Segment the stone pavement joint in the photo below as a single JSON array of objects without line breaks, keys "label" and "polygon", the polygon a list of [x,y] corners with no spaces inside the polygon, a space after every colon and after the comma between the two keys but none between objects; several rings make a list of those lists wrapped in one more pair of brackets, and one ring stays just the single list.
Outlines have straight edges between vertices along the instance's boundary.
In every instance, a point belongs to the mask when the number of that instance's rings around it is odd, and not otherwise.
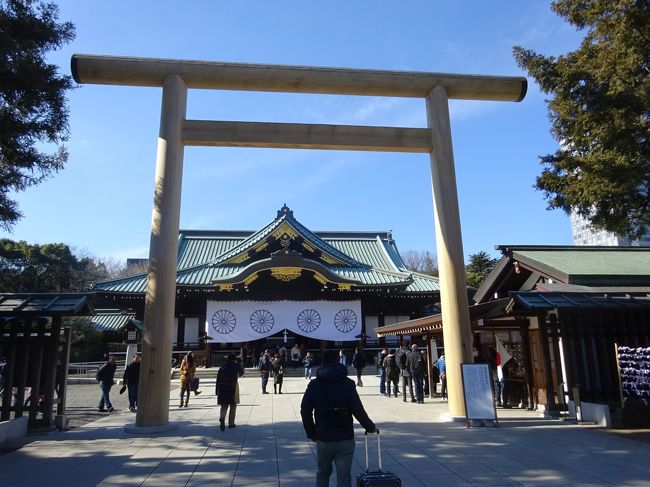
[{"label": "stone pavement joint", "polygon": [[[240,380],[241,404],[237,408],[236,428],[219,431],[218,411],[211,381],[202,380],[203,395],[192,397],[188,408],[177,408],[178,389],[170,393],[170,422],[177,428],[161,434],[126,433],[125,426],[133,426],[135,416],[127,410],[119,411],[70,431],[29,436],[14,445],[2,445],[7,452],[13,446],[21,448],[0,456],[1,485],[6,486],[29,486],[42,484],[74,486],[215,486],[303,486],[315,484],[316,459],[315,444],[306,439],[300,420],[300,404],[307,381],[303,378],[285,377],[283,394],[261,395],[259,379],[253,372]],[[383,468],[399,475],[404,486],[441,486],[498,485],[502,486],[579,485],[650,485],[650,445],[614,435],[596,428],[564,421],[541,418],[538,413],[515,409],[498,409],[500,427],[465,427],[463,423],[445,422],[447,404],[438,399],[428,399],[421,405],[379,395],[377,377],[364,377],[364,387],[357,388],[367,411],[381,430]],[[363,429],[356,423],[357,444],[353,465],[353,477],[365,468]],[[376,469],[376,441],[370,441],[370,469]],[[330,485],[336,484],[334,472]]]}]

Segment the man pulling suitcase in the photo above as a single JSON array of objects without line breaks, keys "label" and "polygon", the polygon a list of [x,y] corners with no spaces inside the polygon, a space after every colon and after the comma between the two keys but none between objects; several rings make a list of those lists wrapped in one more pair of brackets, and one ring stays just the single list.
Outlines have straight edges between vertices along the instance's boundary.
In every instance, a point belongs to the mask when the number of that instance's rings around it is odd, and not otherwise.
[{"label": "man pulling suitcase", "polygon": [[335,351],[329,350],[324,353],[324,365],[318,369],[315,380],[310,381],[301,403],[301,415],[304,429],[308,438],[316,443],[318,468],[316,486],[327,487],[332,471],[332,461],[336,466],[338,487],[351,487],[351,468],[355,445],[353,423],[353,417],[357,419],[367,432],[375,432],[377,428],[364,409],[356,389],[354,381],[347,377],[347,367],[338,363],[338,356]]}]

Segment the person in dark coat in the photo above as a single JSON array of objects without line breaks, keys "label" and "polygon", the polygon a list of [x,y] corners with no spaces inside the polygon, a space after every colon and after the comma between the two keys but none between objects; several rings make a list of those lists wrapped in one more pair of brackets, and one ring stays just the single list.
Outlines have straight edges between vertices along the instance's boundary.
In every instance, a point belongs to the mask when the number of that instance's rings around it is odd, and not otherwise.
[{"label": "person in dark coat", "polygon": [[277,353],[271,362],[274,381],[273,383],[274,389],[274,394],[277,393],[282,394],[282,390],[284,370],[284,362],[280,355]]},{"label": "person in dark coat", "polygon": [[433,393],[429,395],[432,397],[437,395],[437,386],[440,381],[440,372],[437,365],[437,361],[432,365],[431,374],[431,380],[433,388],[432,392]]},{"label": "person in dark coat", "polygon": [[362,379],[361,378],[363,370],[365,366],[365,359],[362,351],[360,347],[357,347],[353,356],[352,363],[353,367],[356,369],[357,379],[357,386],[363,387]]},{"label": "person in dark coat", "polygon": [[228,428],[236,428],[235,420],[236,410],[239,399],[238,379],[242,374],[242,369],[239,363],[235,361],[235,354],[228,354],[224,363],[219,369],[217,375],[215,393],[217,397],[217,404],[221,406],[219,420],[221,432],[225,430],[225,417],[229,408],[228,421]]},{"label": "person in dark coat", "polygon": [[391,349],[388,355],[384,358],[383,363],[384,368],[386,372],[386,389],[388,397],[391,397],[391,382],[393,385],[393,391],[394,397],[398,397],[399,393],[399,389],[398,384],[400,375],[400,371],[395,354],[395,350]]},{"label": "person in dark coat", "polygon": [[259,364],[259,368],[261,379],[262,394],[268,394],[267,390],[266,390],[270,373],[272,368],[271,363],[271,355],[270,350],[266,349],[264,353],[260,358]]},{"label": "person in dark coat", "polygon": [[99,402],[98,411],[102,412],[107,411],[113,413],[114,409],[110,400],[110,391],[114,383],[114,376],[116,369],[116,361],[115,356],[111,355],[107,358],[107,362],[103,364],[97,372],[96,379],[99,383],[101,393],[101,397]]},{"label": "person in dark coat", "polygon": [[420,404],[424,404],[423,386],[424,376],[426,369],[426,360],[420,352],[417,344],[413,344],[411,352],[407,353],[406,364],[414,386],[415,398],[412,397],[411,401],[416,402]]},{"label": "person in dark coat", "polygon": [[133,356],[132,362],[125,368],[123,379],[123,385],[127,387],[129,403],[129,411],[136,412],[140,370],[140,354],[136,352]]},{"label": "person in dark coat", "polygon": [[351,486],[351,468],[355,446],[353,423],[353,417],[357,419],[368,433],[376,432],[377,428],[368,416],[356,390],[354,381],[347,378],[347,367],[337,362],[337,353],[332,350],[326,350],[323,360],[324,365],[318,369],[315,379],[309,383],[301,403],[301,416],[306,436],[317,444],[317,487],[327,487],[332,471],[332,460],[336,465],[338,486]]}]

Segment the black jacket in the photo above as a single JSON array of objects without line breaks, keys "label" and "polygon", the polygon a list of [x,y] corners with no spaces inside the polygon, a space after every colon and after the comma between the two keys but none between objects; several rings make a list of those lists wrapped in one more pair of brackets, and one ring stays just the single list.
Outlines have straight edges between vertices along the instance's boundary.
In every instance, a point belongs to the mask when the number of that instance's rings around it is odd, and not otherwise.
[{"label": "black jacket", "polygon": [[131,362],[125,369],[123,377],[123,381],[125,385],[138,385],[139,383],[140,366],[140,362]]},{"label": "black jacket", "polygon": [[238,379],[241,375],[241,370],[240,365],[236,362],[228,359],[220,368],[217,375],[215,391],[217,398],[217,405],[236,404],[235,393]]},{"label": "black jacket", "polygon": [[316,379],[309,383],[301,404],[301,415],[304,429],[308,438],[325,442],[333,442],[346,440],[354,438],[353,422],[352,417],[356,418],[368,432],[375,432],[375,425],[368,416],[357,393],[355,383],[347,377],[347,368],[339,363],[330,363],[319,368],[316,375]]},{"label": "black jacket", "polygon": [[425,375],[426,369],[426,363],[421,355],[419,351],[413,350],[407,354],[406,359],[406,365],[409,372],[413,377],[421,377]]},{"label": "black jacket", "polygon": [[96,375],[97,381],[106,384],[112,385],[114,382],[114,376],[116,369],[116,364],[114,363],[106,362],[101,366]]}]

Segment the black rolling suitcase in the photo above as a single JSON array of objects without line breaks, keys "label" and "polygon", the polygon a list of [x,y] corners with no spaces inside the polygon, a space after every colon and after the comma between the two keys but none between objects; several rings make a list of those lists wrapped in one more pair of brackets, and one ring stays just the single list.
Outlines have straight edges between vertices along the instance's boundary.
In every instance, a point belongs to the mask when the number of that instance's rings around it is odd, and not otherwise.
[{"label": "black rolling suitcase", "polygon": [[365,449],[366,471],[357,476],[357,487],[401,487],[402,484],[400,479],[393,473],[385,471],[382,471],[382,466],[380,440],[379,431],[377,431],[377,445],[379,470],[370,472],[369,467],[368,444],[368,434],[365,435]]}]

